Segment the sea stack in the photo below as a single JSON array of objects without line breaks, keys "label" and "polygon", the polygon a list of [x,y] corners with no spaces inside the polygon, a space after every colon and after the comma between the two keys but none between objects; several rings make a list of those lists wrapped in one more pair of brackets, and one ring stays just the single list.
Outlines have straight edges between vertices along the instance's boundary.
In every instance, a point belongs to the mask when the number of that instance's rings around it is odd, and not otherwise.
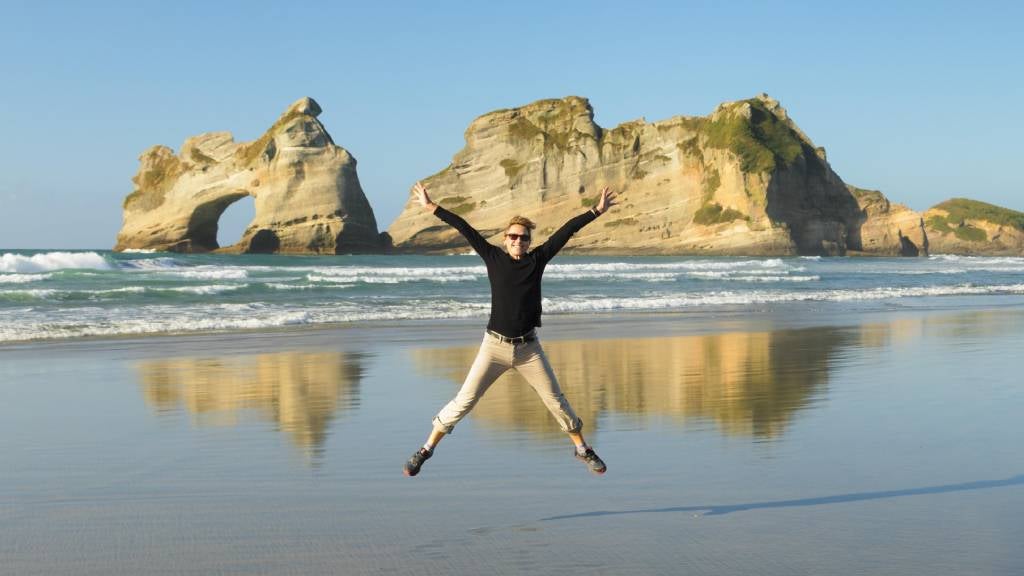
[{"label": "sea stack", "polygon": [[[210,132],[186,139],[178,155],[166,146],[152,146],[141,155],[139,171],[132,180],[136,187],[123,202],[124,223],[113,250],[140,249],[182,252],[205,252],[327,254],[378,251],[382,248],[375,217],[360,185],[353,156],[334,141],[317,118],[322,108],[308,96],[293,103],[257,141],[236,143],[229,132]],[[255,217],[238,244],[221,248],[216,240],[218,219],[229,205],[246,196],[254,197]]]},{"label": "sea stack", "polygon": [[[750,99],[720,104],[708,117],[678,116],[654,123],[639,119],[606,130],[594,123],[590,101],[576,96],[538,101],[518,108],[494,111],[475,119],[465,131],[465,146],[444,170],[423,179],[436,202],[463,216],[497,244],[510,215],[524,214],[538,221],[541,240],[567,219],[592,205],[604,185],[620,192],[620,206],[577,234],[566,248],[569,252],[623,254],[926,256],[930,251],[978,254],[1024,254],[1024,214],[992,206],[990,210],[954,210],[949,220],[941,204],[924,215],[890,201],[882,193],[847,185],[830,167],[824,148],[815,145],[775,99],[763,94]],[[409,202],[388,230],[397,251],[447,253],[467,250],[466,244],[456,232]]]},{"label": "sea stack", "polygon": [[[594,123],[592,105],[583,97],[539,101],[520,108],[492,112],[474,120],[465,133],[466,145],[447,168],[425,180],[436,201],[467,218],[480,229],[497,238],[510,214],[521,213],[537,220],[542,236],[591,205],[604,185],[619,191],[622,205],[577,235],[569,246],[577,252],[673,254],[845,254],[850,230],[861,215],[859,204],[808,137],[800,131],[777,101],[763,94],[752,99],[722,104],[708,117],[679,116],[651,124],[641,119],[606,130]],[[388,230],[397,249],[435,251],[462,250],[462,242],[453,231],[429,218],[410,204]]]}]

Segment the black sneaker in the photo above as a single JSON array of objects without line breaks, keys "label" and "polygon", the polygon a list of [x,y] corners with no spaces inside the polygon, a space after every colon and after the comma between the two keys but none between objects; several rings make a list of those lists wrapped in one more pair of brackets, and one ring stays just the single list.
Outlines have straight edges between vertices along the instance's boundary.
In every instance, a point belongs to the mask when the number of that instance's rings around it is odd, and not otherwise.
[{"label": "black sneaker", "polygon": [[606,466],[602,459],[594,452],[592,448],[588,447],[582,455],[575,448],[573,452],[576,458],[581,460],[586,463],[591,471],[596,474],[604,474],[606,471]]},{"label": "black sneaker", "polygon": [[418,474],[423,463],[432,456],[432,451],[428,451],[426,448],[422,448],[412,455],[405,465],[404,470],[404,475],[411,477]]}]

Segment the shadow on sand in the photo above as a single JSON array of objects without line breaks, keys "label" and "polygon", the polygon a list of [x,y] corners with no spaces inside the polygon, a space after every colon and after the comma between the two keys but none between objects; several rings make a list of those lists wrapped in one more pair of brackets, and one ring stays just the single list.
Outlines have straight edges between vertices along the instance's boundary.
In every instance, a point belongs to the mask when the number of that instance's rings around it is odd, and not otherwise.
[{"label": "shadow on sand", "polygon": [[950,493],[1016,486],[1024,485],[1024,474],[1003,479],[978,481],[955,484],[896,490],[846,494],[814,498],[721,505],[688,506],[612,511],[596,511],[547,517],[539,521],[549,521],[632,514],[694,512],[704,512],[704,515],[721,515],[749,510],[814,506],[923,495]]}]

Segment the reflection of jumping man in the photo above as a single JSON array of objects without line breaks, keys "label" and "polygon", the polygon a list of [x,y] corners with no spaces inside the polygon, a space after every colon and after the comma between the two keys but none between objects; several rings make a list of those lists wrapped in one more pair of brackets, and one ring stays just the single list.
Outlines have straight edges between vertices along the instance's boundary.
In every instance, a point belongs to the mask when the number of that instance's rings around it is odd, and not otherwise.
[{"label": "reflection of jumping man", "polygon": [[495,380],[509,369],[515,369],[527,380],[576,446],[575,455],[587,464],[591,471],[602,475],[606,469],[605,464],[586,443],[581,433],[582,423],[562,393],[535,331],[541,324],[541,280],[546,265],[577,231],[614,205],[615,194],[605,187],[594,209],[569,220],[543,244],[529,251],[534,222],[517,215],[510,222],[504,234],[504,251],[491,244],[462,218],[433,203],[421,182],[412,189],[422,207],[459,231],[486,263],[492,296],[490,317],[482,344],[460,391],[434,418],[432,430],[424,446],[413,455],[405,465],[404,472],[408,477],[418,474],[424,461],[431,457],[435,446],[473,407]]}]

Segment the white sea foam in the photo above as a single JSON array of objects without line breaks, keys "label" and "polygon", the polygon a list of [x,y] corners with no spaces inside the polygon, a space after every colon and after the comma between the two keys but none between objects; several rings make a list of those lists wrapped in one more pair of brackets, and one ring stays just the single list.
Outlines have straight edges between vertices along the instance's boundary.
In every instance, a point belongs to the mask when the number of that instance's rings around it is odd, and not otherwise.
[{"label": "white sea foam", "polygon": [[175,287],[158,288],[154,287],[131,286],[111,289],[95,290],[68,290],[44,289],[0,290],[0,299],[13,300],[33,299],[56,300],[66,300],[70,299],[79,300],[112,295],[127,294],[168,293],[185,293],[203,295],[212,295],[240,289],[248,285],[218,285]]},{"label": "white sea foam", "polygon": [[476,266],[444,267],[377,267],[355,266],[313,267],[298,267],[288,268],[292,270],[301,271],[323,276],[348,276],[371,275],[382,275],[396,277],[410,277],[417,278],[439,276],[445,276],[454,274],[473,275],[486,274],[486,267],[482,265]]},{"label": "white sea foam", "polygon": [[697,278],[712,279],[734,279],[738,277],[751,277],[756,276],[775,277],[779,277],[781,272],[786,273],[786,271],[770,270],[724,270],[720,271],[695,271],[687,272],[686,276]]},{"label": "white sea foam", "polygon": [[0,284],[19,284],[38,281],[45,280],[51,277],[51,274],[0,274]]},{"label": "white sea foam", "polygon": [[929,260],[975,263],[984,264],[997,264],[1001,263],[1020,264],[1024,264],[1024,258],[1020,257],[1000,256],[970,256],[946,254],[936,254],[929,256]]},{"label": "white sea foam", "polygon": [[552,264],[547,267],[548,272],[555,271],[567,273],[574,273],[582,271],[603,271],[607,272],[645,270],[677,270],[682,271],[703,270],[768,269],[795,269],[778,257],[761,260],[688,260],[672,262],[603,262],[579,264]]},{"label": "white sea foam", "polygon": [[121,252],[129,254],[150,254],[157,253],[157,251],[152,249],[126,249]]},{"label": "white sea foam", "polygon": [[809,275],[789,274],[789,272],[806,271],[803,266],[789,270],[766,269],[758,270],[704,270],[687,272],[686,276],[700,279],[720,281],[757,283],[804,282],[818,281],[822,278],[818,275]]},{"label": "white sea foam", "polygon": [[239,268],[232,268],[210,267],[203,266],[201,267],[175,270],[167,273],[175,276],[190,279],[231,280],[239,280],[248,278],[248,273],[245,269]]},{"label": "white sea foam", "polygon": [[172,257],[162,257],[158,258],[120,261],[119,266],[124,269],[130,269],[147,271],[154,270],[164,271],[170,269],[180,268],[181,264]]},{"label": "white sea foam", "polygon": [[120,312],[95,308],[57,311],[54,316],[40,320],[35,319],[22,322],[4,321],[11,311],[0,311],[0,342],[15,342],[31,340],[72,338],[90,336],[114,336],[261,329],[300,325],[392,320],[470,317],[487,315],[487,304],[445,301],[429,303],[411,302],[385,309],[373,308],[347,303],[317,308],[275,308],[260,304],[228,304],[193,306],[185,310],[175,306],[159,305],[148,306],[135,310],[139,315],[117,317]]},{"label": "white sea foam", "polygon": [[1024,258],[1018,257],[997,257],[975,256],[941,255],[933,255],[928,258],[929,262],[938,263],[952,263],[962,268],[973,271],[1016,272],[1024,272]]},{"label": "white sea foam", "polygon": [[146,287],[134,286],[124,287],[115,289],[99,290],[90,293],[92,294],[140,294],[149,291]]},{"label": "white sea foam", "polygon": [[241,284],[237,285],[219,285],[191,286],[159,289],[153,290],[160,290],[184,293],[204,295],[209,295],[232,291],[247,287],[249,284]]},{"label": "white sea foam", "polygon": [[28,256],[10,253],[6,253],[0,256],[0,272],[13,273],[32,273],[47,272],[65,269],[95,269],[106,270],[111,269],[110,265],[100,254],[93,252],[78,253],[68,252],[49,252]]},{"label": "white sea foam", "polygon": [[356,284],[334,284],[320,283],[313,285],[301,285],[278,283],[268,282],[263,285],[276,290],[305,290],[327,288],[334,288],[345,289],[354,287]]},{"label": "white sea foam", "polygon": [[316,286],[306,285],[300,285],[288,284],[273,282],[266,282],[262,284],[269,288],[277,290],[307,290],[311,289],[316,288]]},{"label": "white sea foam", "polygon": [[797,283],[819,281],[821,276],[813,275],[776,276],[770,275],[745,275],[743,276],[737,275],[726,278],[731,281],[754,283],[776,283],[793,282]]},{"label": "white sea foam", "polygon": [[[760,260],[660,262],[603,262],[580,264],[552,264],[546,268],[545,280],[608,280],[658,282],[669,282],[678,279],[682,274],[703,272],[712,275],[740,274],[745,275],[776,275],[805,271],[804,267],[791,265],[780,259]],[[312,282],[333,282],[379,284],[393,284],[422,281],[437,282],[469,282],[481,280],[487,274],[485,266],[455,267],[329,267],[295,268],[289,269],[307,271],[306,279]]]},{"label": "white sea foam", "polygon": [[407,282],[425,281],[436,282],[451,282],[474,281],[479,277],[475,275],[462,274],[440,275],[436,274],[406,275],[360,274],[348,274],[339,273],[328,275],[308,274],[307,279],[311,282],[331,282],[375,284],[395,284]]},{"label": "white sea foam", "polygon": [[60,292],[53,289],[20,289],[18,290],[4,290],[0,291],[0,300],[15,301],[32,300],[36,299],[43,300],[48,299]]},{"label": "white sea foam", "polygon": [[590,271],[580,270],[582,271],[568,272],[564,271],[546,272],[544,276],[545,281],[550,280],[567,280],[571,281],[586,280],[612,280],[629,281],[634,280],[648,282],[659,282],[674,281],[678,279],[681,273],[675,272],[612,272]]},{"label": "white sea foam", "polygon": [[838,302],[895,299],[913,297],[1001,294],[1024,294],[1024,284],[992,286],[975,286],[964,284],[956,286],[944,286],[889,288],[878,288],[862,290],[845,289],[791,292],[787,291],[717,291],[705,293],[686,293],[617,298],[604,297],[561,299],[544,299],[544,310],[550,312],[567,312],[633,310],[683,309],[695,307],[721,305],[741,305],[809,301],[831,301]]},{"label": "white sea foam", "polygon": [[[674,271],[684,272],[694,270],[736,270],[757,273],[762,270],[766,273],[779,273],[780,269],[791,271],[802,271],[806,268],[791,265],[780,259],[759,260],[655,262],[601,262],[561,264],[551,264],[546,267],[545,279],[554,275],[569,277],[582,273],[593,274],[607,274],[637,272],[661,272],[666,273]],[[394,278],[430,279],[438,277],[463,276],[485,276],[487,272],[486,267],[482,265],[474,266],[430,267],[378,267],[356,266],[308,267],[288,267],[289,271],[301,271],[313,276],[324,277],[334,276],[349,277],[360,277],[377,276]]]},{"label": "white sea foam", "polygon": [[[292,325],[398,320],[485,317],[489,308],[488,303],[447,300],[408,300],[388,306],[351,301],[314,306],[263,304],[259,303],[190,305],[186,307],[171,305],[148,305],[135,308],[111,309],[98,307],[60,308],[41,312],[22,308],[0,310],[0,342],[61,338],[270,328]],[[808,291],[727,290],[710,292],[668,293],[616,298],[605,296],[544,298],[546,312],[557,313],[676,310],[723,305],[748,305],[808,301],[829,301],[836,302],[965,295],[1024,294],[1024,284],[980,286],[963,284],[955,286],[824,290]],[[53,291],[24,291],[31,293],[44,293]]]},{"label": "white sea foam", "polygon": [[862,274],[883,275],[903,275],[914,276],[937,275],[955,275],[968,273],[969,270],[962,268],[926,268],[922,269],[904,268],[897,270],[890,268],[865,268],[858,271]]}]

